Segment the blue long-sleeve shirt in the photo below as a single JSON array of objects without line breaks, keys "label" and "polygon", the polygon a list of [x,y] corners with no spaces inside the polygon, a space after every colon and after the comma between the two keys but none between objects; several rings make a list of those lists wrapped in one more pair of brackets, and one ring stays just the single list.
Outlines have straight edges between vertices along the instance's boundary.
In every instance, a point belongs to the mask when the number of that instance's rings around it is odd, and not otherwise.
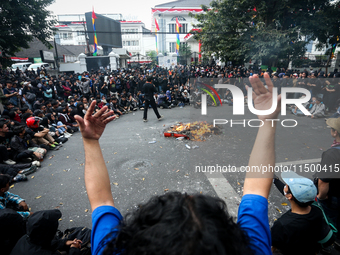
[{"label": "blue long-sleeve shirt", "polygon": [[[18,205],[23,201],[26,201],[17,195],[13,194],[9,192],[5,192],[3,196],[0,196],[0,209],[5,209],[7,204],[10,203],[14,203]],[[31,212],[26,212],[16,211],[24,218],[25,218],[29,217],[30,213]]]}]

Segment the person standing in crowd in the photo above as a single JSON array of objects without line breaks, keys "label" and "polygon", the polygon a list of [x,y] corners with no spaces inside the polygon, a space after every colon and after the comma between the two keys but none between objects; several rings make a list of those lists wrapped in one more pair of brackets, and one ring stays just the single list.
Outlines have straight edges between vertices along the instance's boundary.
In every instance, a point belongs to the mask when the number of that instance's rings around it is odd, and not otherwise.
[{"label": "person standing in crowd", "polygon": [[144,122],[147,122],[147,114],[149,106],[150,104],[153,109],[155,113],[158,120],[162,120],[163,118],[164,117],[159,114],[157,107],[153,94],[158,92],[155,86],[151,83],[152,81],[152,76],[147,76],[147,78],[146,82],[143,86],[143,90],[145,94],[144,96],[145,102],[144,112],[143,119]]},{"label": "person standing in crowd", "polygon": [[[331,127],[330,134],[334,140],[330,148],[322,154],[321,165],[322,169],[325,169],[322,174],[318,174],[318,200],[324,209],[325,212],[332,221],[333,221],[339,229],[340,225],[340,181],[339,177],[340,147],[340,118],[331,118],[326,121],[327,125]],[[338,245],[340,248],[340,243],[338,240]]]},{"label": "person standing in crowd", "polygon": [[3,84],[0,80],[0,116],[3,113],[4,109],[4,105],[7,101],[7,97],[8,96],[4,95],[3,88]]},{"label": "person standing in crowd", "polygon": [[89,100],[90,94],[90,80],[88,78],[82,77],[81,80],[81,82],[79,86],[81,92],[83,96]]},{"label": "person standing in crowd", "polygon": [[4,95],[6,96],[9,101],[9,102],[13,103],[14,106],[18,106],[18,93],[13,87],[12,81],[11,80],[7,80],[6,83],[6,87],[3,91]]}]

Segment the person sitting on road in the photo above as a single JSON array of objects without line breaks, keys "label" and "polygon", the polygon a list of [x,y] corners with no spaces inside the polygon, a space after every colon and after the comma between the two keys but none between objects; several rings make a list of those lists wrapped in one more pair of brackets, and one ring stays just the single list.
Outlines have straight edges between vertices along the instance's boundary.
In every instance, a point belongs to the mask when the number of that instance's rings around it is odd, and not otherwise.
[{"label": "person sitting on road", "polygon": [[15,134],[11,140],[10,144],[16,161],[25,162],[25,163],[30,162],[37,160],[42,160],[45,155],[47,151],[45,148],[40,147],[36,144],[33,141],[31,137],[27,132],[26,134],[26,128],[23,126],[19,126],[14,129],[14,134]]},{"label": "person sitting on road", "polygon": [[40,145],[44,145],[44,147],[48,149],[55,150],[59,149],[59,145],[49,133],[49,129],[40,126],[40,118],[35,117],[31,117],[26,120],[27,129],[26,131],[30,136],[34,143]]},{"label": "person sitting on road", "polygon": [[[178,192],[170,192],[164,195],[153,197],[124,220],[120,212],[116,209],[111,191],[109,176],[98,140],[104,131],[106,124],[114,119],[113,112],[104,107],[92,116],[96,104],[93,102],[84,118],[74,116],[79,124],[83,139],[85,154],[85,183],[92,210],[92,235],[91,240],[92,254],[116,254],[120,253],[129,254],[214,254],[271,254],[271,237],[268,216],[268,198],[273,178],[273,172],[247,172],[244,184],[243,197],[239,208],[237,225],[226,210],[226,205],[223,200],[200,194],[189,195]],[[258,167],[265,164],[269,169],[275,165],[275,149],[274,145],[276,124],[272,125],[267,119],[276,119],[280,110],[280,104],[281,96],[278,96],[278,107],[272,114],[258,117],[265,123],[259,129],[249,160],[249,167]],[[256,74],[251,79],[255,108],[259,110],[268,110],[272,105],[272,91],[273,85],[267,72],[264,76],[268,91]]]},{"label": "person sitting on road", "polygon": [[55,238],[59,223],[58,222],[62,215],[59,209],[40,211],[35,213],[28,219],[26,227],[26,234],[21,237],[16,244],[11,252],[11,255],[34,255],[38,254],[49,255],[65,254],[72,255],[77,255],[81,254],[81,247],[82,241],[78,239],[69,240],[65,239],[59,239]]},{"label": "person sitting on road", "polygon": [[4,163],[10,165],[16,164],[17,163],[13,160],[14,156],[10,146],[10,141],[13,136],[13,131],[9,132],[9,126],[8,128],[9,122],[10,121],[3,119],[1,120],[0,121],[0,163]]},{"label": "person sitting on road", "polygon": [[315,119],[316,118],[321,118],[325,116],[325,106],[322,102],[322,99],[318,97],[316,97],[316,99],[315,103],[310,111],[311,114],[310,117]]},{"label": "person sitting on road", "polygon": [[282,172],[281,176],[286,184],[277,179],[274,179],[274,183],[281,193],[287,198],[291,205],[291,209],[280,217],[271,228],[273,252],[277,249],[283,254],[297,255],[304,254],[309,255],[307,254],[315,255],[321,247],[319,246],[318,241],[322,239],[323,218],[323,214],[321,210],[312,204],[315,200],[317,193],[317,189],[312,181],[293,172]]},{"label": "person sitting on road", "polygon": [[23,218],[27,218],[31,216],[34,212],[29,212],[28,206],[25,201],[25,200],[20,197],[20,196],[12,194],[13,193],[8,192],[10,184],[11,180],[12,182],[12,177],[6,174],[0,174],[0,209],[10,208],[18,212]]}]

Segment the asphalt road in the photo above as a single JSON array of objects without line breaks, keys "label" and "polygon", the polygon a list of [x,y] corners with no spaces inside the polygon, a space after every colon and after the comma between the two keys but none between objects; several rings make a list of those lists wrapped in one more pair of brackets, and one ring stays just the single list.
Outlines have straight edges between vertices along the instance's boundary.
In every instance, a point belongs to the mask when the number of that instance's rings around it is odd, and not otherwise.
[{"label": "asphalt road", "polygon": [[[240,172],[212,174],[198,171],[198,167],[222,165],[229,165],[236,168],[247,165],[249,157],[258,128],[240,125],[221,125],[222,134],[218,135],[212,134],[205,142],[183,141],[163,137],[163,132],[168,127],[179,122],[185,123],[198,120],[205,120],[212,123],[213,119],[241,120],[257,119],[247,109],[245,116],[232,116],[232,107],[223,105],[219,107],[208,107],[208,115],[202,116],[200,110],[192,107],[176,108],[169,110],[159,110],[165,119],[158,122],[153,112],[149,110],[148,122],[144,123],[142,119],[142,110],[124,116],[108,125],[100,141],[103,153],[110,176],[112,192],[116,206],[124,215],[155,195],[164,194],[167,190],[191,193],[201,193],[213,196],[219,196],[226,201],[232,214],[236,216],[238,204],[242,194],[242,187],[245,174]],[[91,227],[91,212],[84,184],[84,154],[81,135],[78,131],[59,151],[50,151],[37,172],[29,176],[29,181],[15,184],[9,191],[24,198],[33,212],[40,210],[58,208],[63,214],[60,224],[61,230],[77,226],[84,226]],[[295,119],[299,124],[295,127],[282,127],[280,123],[277,128],[276,143],[276,162],[298,167],[302,163],[318,162],[322,152],[329,148],[333,140],[323,118],[314,120],[306,117],[297,117],[291,114],[280,116],[281,121],[285,119]],[[284,204],[288,202],[273,186],[269,200],[269,216],[271,223],[290,208]],[[303,173],[310,178],[313,173]],[[259,124],[252,121],[251,125]],[[192,149],[186,148],[187,143]],[[199,147],[193,149],[194,144]]]}]

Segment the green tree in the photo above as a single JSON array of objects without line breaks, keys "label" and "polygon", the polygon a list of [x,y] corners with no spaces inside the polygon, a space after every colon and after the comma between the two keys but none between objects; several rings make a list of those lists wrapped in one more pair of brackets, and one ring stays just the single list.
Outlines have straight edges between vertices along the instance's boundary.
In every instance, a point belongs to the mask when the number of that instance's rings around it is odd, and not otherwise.
[{"label": "green tree", "polygon": [[187,64],[187,59],[191,57],[192,53],[191,48],[187,43],[181,43],[179,49],[179,55],[182,60],[182,64]]},{"label": "green tree", "polygon": [[153,66],[157,64],[157,52],[155,50],[151,50],[151,51],[146,52],[146,56],[150,58],[151,58],[152,61],[151,64]]},{"label": "green tree", "polygon": [[276,66],[279,59],[289,61],[295,61],[299,59],[305,54],[307,42],[321,36],[317,33],[319,20],[328,15],[333,15],[336,19],[339,15],[339,9],[335,10],[329,1],[321,0],[287,0],[283,1],[273,0],[213,0],[209,9],[207,6],[203,6],[205,13],[193,15],[200,23],[195,27],[202,29],[194,36],[202,41],[202,50],[209,54],[213,53],[224,61],[233,61],[239,63],[250,60],[261,60],[263,64]]},{"label": "green tree", "polygon": [[46,10],[46,7],[50,5],[54,0],[13,0],[9,1],[0,1],[0,50],[2,54],[0,57],[0,64],[7,66],[11,64],[10,57],[12,56],[22,48],[29,48],[29,42],[35,37],[47,46],[52,48],[52,45],[47,40],[52,38],[53,34],[52,28],[56,22],[53,18],[52,20],[50,11]]}]

